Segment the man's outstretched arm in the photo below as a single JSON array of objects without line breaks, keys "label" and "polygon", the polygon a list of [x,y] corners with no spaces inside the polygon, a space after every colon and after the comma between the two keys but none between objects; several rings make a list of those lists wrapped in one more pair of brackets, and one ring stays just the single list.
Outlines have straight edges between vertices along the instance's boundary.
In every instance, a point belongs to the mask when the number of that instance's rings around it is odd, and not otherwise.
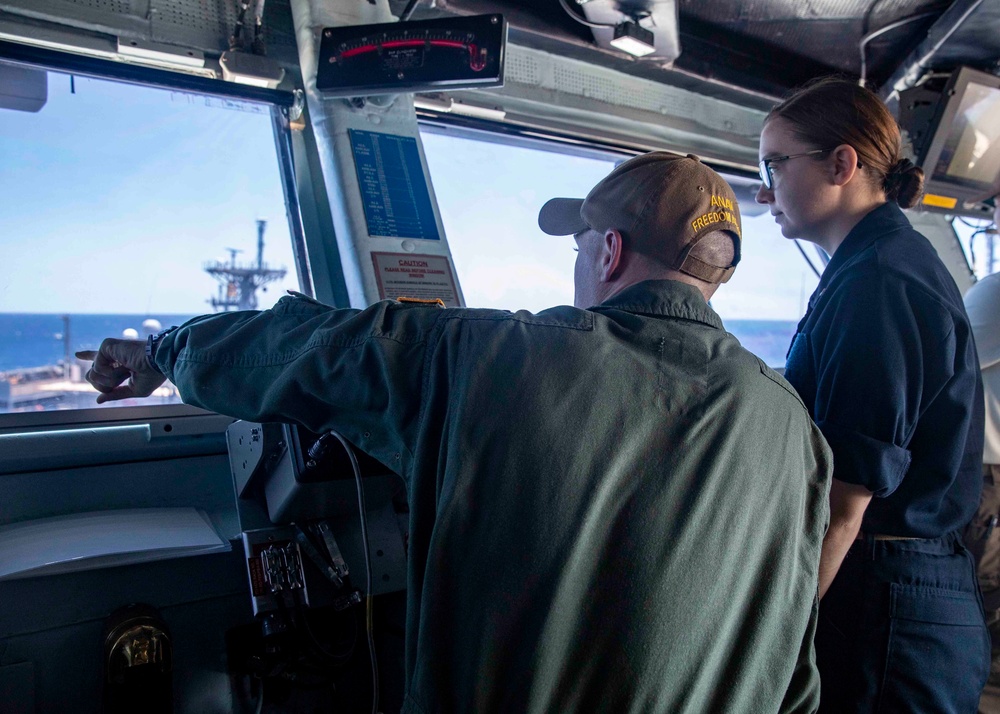
[{"label": "man's outstretched arm", "polygon": [[147,396],[167,378],[177,387],[185,403],[245,420],[298,423],[318,433],[336,429],[377,458],[403,460],[414,442],[421,410],[426,350],[444,311],[436,308],[410,306],[382,301],[362,311],[332,308],[303,297],[284,297],[273,309],[256,312],[233,312],[197,317],[162,338],[157,348],[154,365],[147,364],[143,342],[107,339],[96,354],[88,379],[101,393],[99,401]]}]

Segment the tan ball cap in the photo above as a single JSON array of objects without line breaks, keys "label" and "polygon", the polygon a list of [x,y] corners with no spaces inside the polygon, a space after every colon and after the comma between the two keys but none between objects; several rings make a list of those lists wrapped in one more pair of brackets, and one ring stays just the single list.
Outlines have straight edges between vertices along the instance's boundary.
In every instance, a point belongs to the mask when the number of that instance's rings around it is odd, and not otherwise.
[{"label": "tan ball cap", "polygon": [[[665,152],[653,152],[630,159],[618,166],[592,189],[585,199],[553,198],[540,209],[538,224],[543,232],[557,236],[574,235],[590,228],[600,233],[614,228],[625,236],[631,250],[657,258],[670,267],[710,283],[722,283],[728,281],[740,259],[741,247],[741,228],[738,202],[730,186],[723,178],[693,155],[683,156]],[[728,231],[733,235],[735,252],[732,264],[728,266],[713,266],[689,254],[691,249],[704,235],[718,230]]]}]

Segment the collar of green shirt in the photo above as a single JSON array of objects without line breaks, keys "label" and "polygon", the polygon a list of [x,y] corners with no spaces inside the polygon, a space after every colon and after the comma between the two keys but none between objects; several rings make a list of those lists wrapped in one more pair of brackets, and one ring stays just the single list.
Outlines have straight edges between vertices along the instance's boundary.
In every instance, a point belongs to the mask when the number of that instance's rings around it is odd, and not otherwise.
[{"label": "collar of green shirt", "polygon": [[671,317],[696,321],[720,329],[724,329],[721,319],[706,302],[701,292],[696,287],[672,280],[647,280],[624,289],[592,309],[598,311],[611,309],[652,316]]}]

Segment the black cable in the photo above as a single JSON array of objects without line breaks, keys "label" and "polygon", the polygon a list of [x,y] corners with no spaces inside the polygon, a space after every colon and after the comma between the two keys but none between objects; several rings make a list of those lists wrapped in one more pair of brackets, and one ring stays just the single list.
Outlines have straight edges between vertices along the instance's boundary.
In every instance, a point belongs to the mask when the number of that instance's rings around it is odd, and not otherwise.
[{"label": "black cable", "polygon": [[329,434],[336,438],[344,446],[351,463],[355,478],[358,496],[363,550],[366,569],[366,596],[365,617],[367,638],[371,664],[373,683],[373,693],[372,714],[378,714],[379,689],[378,670],[372,629],[372,600],[373,580],[364,491],[359,465],[353,448],[339,432],[331,430]]},{"label": "black cable", "polygon": [[817,278],[821,278],[821,273],[815,266],[810,259],[802,247],[798,239],[793,240],[793,241],[805,261],[809,266]]},{"label": "black cable", "polygon": [[297,615],[313,646],[323,658],[330,660],[332,664],[342,665],[351,659],[357,639],[357,624],[354,615],[350,618],[353,624],[353,633],[351,643],[343,653],[329,652],[320,642],[308,620],[308,613],[304,607],[300,591],[295,591],[295,606]]},{"label": "black cable", "polygon": [[559,2],[562,7],[569,16],[578,22],[589,27],[596,28],[613,28],[618,25],[605,23],[594,23],[580,16],[571,9],[566,0],[559,0]]},{"label": "black cable", "polygon": [[242,42],[242,35],[245,22],[245,17],[250,4],[249,0],[239,0],[238,4],[239,8],[238,16],[235,25],[234,32],[230,39],[229,46],[229,50],[237,50],[241,48]]},{"label": "black cable", "polygon": [[262,56],[266,54],[266,46],[263,33],[262,17],[258,16],[255,20],[255,25],[254,36],[251,45],[251,51],[253,54]]},{"label": "black cable", "polygon": [[264,698],[264,680],[262,679],[258,679],[259,687],[259,694],[257,704],[255,708],[255,714],[261,714],[263,708]]},{"label": "black cable", "polygon": [[980,228],[972,233],[968,239],[969,253],[969,260],[970,266],[974,266],[976,262],[975,244],[974,240],[976,236],[990,233],[988,228]]},{"label": "black cable", "polygon": [[[956,216],[957,220],[968,227],[975,228],[981,228],[984,227],[980,224],[971,222],[965,218],[961,216]],[[989,220],[988,225],[993,222]]]},{"label": "black cable", "polygon": [[406,6],[399,16],[399,21],[402,22],[409,20],[410,17],[421,0],[410,0]]}]

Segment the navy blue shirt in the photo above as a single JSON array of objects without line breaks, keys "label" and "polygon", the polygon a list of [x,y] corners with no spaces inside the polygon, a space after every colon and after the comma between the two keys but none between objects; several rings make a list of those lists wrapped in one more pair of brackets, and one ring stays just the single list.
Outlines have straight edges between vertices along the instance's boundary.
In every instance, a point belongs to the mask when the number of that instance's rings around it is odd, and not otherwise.
[{"label": "navy blue shirt", "polygon": [[827,267],[794,336],[787,359],[785,378],[794,385],[834,452],[834,478],[869,489],[875,495],[864,516],[862,532],[914,537],[933,538],[963,528],[976,511],[982,483],[981,466],[984,421],[981,377],[969,322],[959,289],[927,239],[917,232],[895,204],[885,204],[867,214],[846,237]]}]

